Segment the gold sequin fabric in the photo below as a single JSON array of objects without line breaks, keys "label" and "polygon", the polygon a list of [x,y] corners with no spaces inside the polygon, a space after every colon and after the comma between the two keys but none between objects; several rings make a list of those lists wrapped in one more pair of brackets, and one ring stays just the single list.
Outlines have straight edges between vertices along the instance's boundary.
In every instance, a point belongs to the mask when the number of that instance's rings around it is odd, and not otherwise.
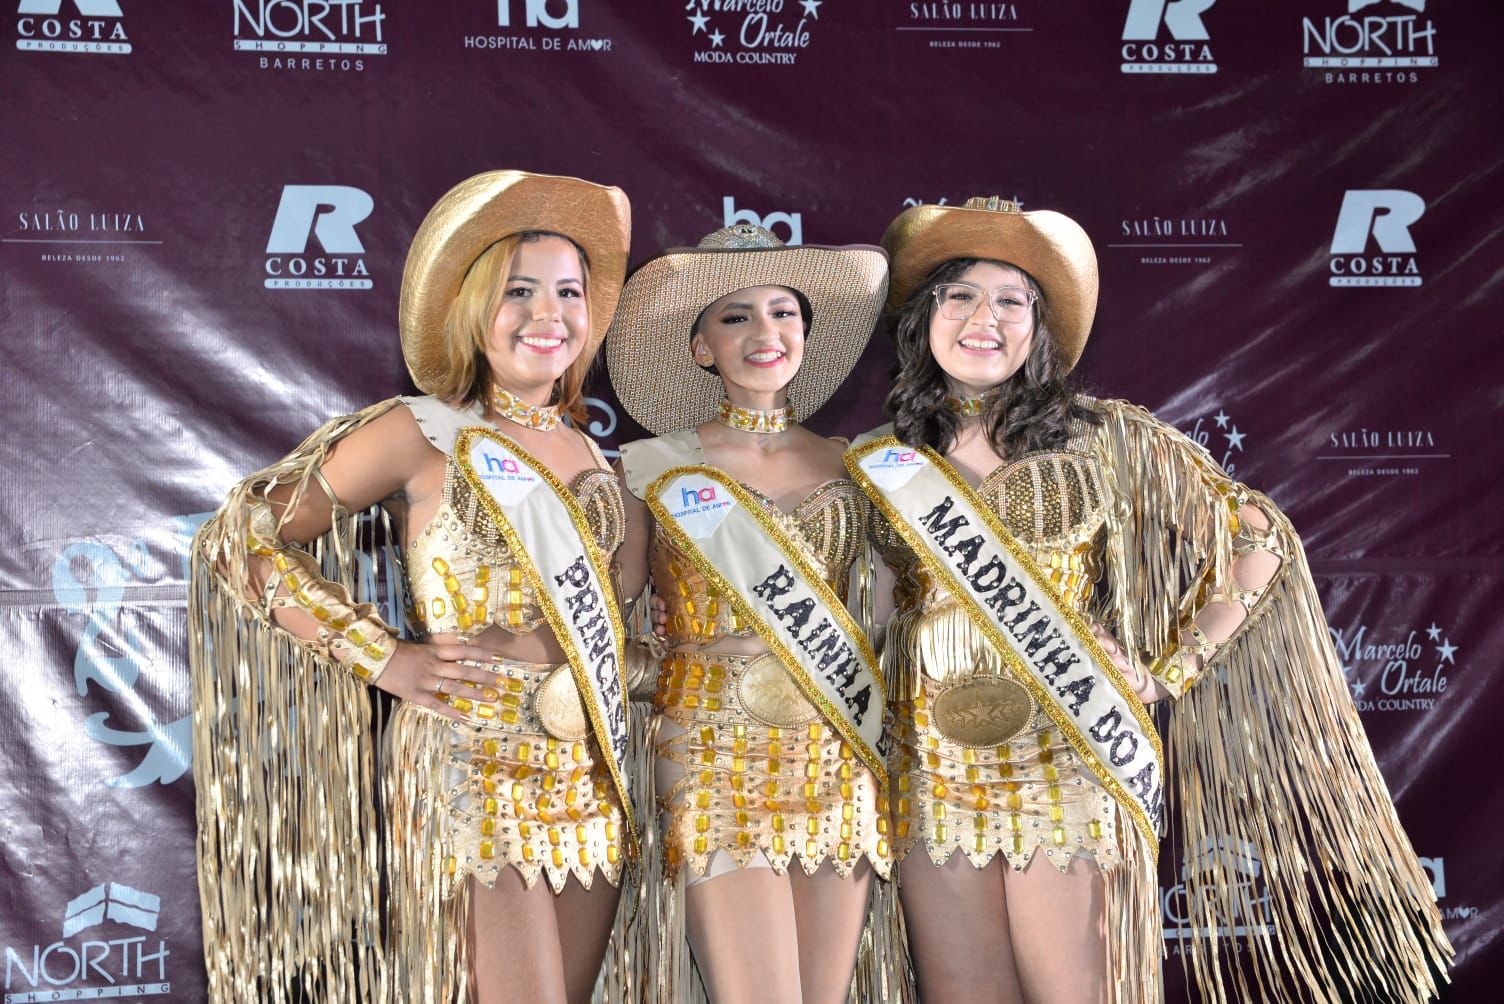
[{"label": "gold sequin fabric", "polygon": [[[789,513],[782,512],[771,499],[743,484],[798,546],[822,577],[845,600],[849,567],[859,554],[866,531],[870,504],[852,481],[838,478],[818,486]],[[669,646],[704,645],[726,636],[751,637],[756,632],[737,615],[731,603],[701,576],[690,561],[677,549],[660,527],[655,530],[650,554],[652,583],[667,607],[668,622],[666,641]]]},{"label": "gold sequin fabric", "polygon": [[951,741],[934,729],[930,711],[942,685],[923,674],[918,695],[894,704],[893,748],[890,757],[895,846],[899,859],[921,845],[936,864],[943,864],[957,849],[979,868],[1001,852],[1013,869],[1022,870],[1039,849],[1063,872],[1078,851],[1093,856],[1105,870],[1121,860],[1118,842],[1119,808],[1086,768],[1052,722],[1038,711],[1031,725],[1003,746],[975,749]]},{"label": "gold sequin fabric", "polygon": [[[409,547],[406,560],[409,583],[409,617],[423,634],[454,634],[467,641],[494,624],[514,634],[527,634],[546,623],[533,589],[507,545],[452,459],[447,462],[443,495],[438,510]],[[620,483],[612,471],[603,468],[586,468],[568,486],[581,505],[597,545],[609,557],[620,546],[626,529]]]},{"label": "gold sequin fabric", "polygon": [[839,875],[848,876],[859,860],[866,857],[880,876],[890,873],[888,801],[878,795],[877,782],[835,730],[818,718],[805,724],[782,728],[765,725],[752,718],[738,702],[738,683],[752,657],[677,651],[664,657],[655,704],[665,721],[658,744],[659,806],[664,818],[666,867],[670,877],[685,865],[703,876],[715,851],[725,851],[742,868],[760,854],[781,874],[796,855],[805,872],[811,874],[828,858]]},{"label": "gold sequin fabric", "polygon": [[[505,661],[488,666],[497,674],[498,713],[483,718],[474,709],[463,723],[404,702],[393,715],[388,768],[394,833],[412,852],[404,857],[418,862],[433,854],[439,862],[446,900],[468,875],[491,887],[505,866],[515,867],[530,888],[542,874],[557,893],[571,874],[587,889],[598,870],[613,886],[619,883],[625,849],[625,826],[621,806],[593,736],[574,742],[550,737],[533,709],[532,696],[555,667]],[[413,763],[434,765],[431,770],[413,771]]]}]

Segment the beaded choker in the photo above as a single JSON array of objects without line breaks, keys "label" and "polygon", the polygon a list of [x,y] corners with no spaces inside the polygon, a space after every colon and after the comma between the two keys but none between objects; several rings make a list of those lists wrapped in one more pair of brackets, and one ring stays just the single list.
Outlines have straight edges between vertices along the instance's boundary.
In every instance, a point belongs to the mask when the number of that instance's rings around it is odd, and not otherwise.
[{"label": "beaded choker", "polygon": [[942,405],[947,411],[962,417],[973,417],[983,414],[995,398],[995,394],[990,393],[981,395],[960,398],[947,394],[942,401]]},{"label": "beaded choker", "polygon": [[492,399],[492,406],[498,417],[503,418],[525,427],[542,431],[550,431],[558,425],[561,417],[561,408],[556,405],[534,405],[526,402],[499,386],[493,386]]},{"label": "beaded choker", "polygon": [[765,410],[743,408],[732,404],[728,399],[722,398],[715,417],[718,422],[736,430],[762,434],[771,434],[781,432],[788,428],[792,420],[792,409],[788,407]]}]

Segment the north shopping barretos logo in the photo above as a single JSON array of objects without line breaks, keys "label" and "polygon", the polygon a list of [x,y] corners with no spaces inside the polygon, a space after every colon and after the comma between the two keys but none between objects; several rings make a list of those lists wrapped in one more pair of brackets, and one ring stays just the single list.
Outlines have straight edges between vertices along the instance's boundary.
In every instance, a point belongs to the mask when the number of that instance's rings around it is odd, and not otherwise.
[{"label": "north shopping barretos logo", "polygon": [[582,34],[581,6],[587,0],[495,0],[496,33],[467,34],[463,40],[464,48],[523,50],[549,52],[605,53],[613,50],[613,39]]},{"label": "north shopping barretos logo", "polygon": [[1375,628],[1361,622],[1355,629],[1330,626],[1329,630],[1355,704],[1360,712],[1416,712],[1432,710],[1448,690],[1449,682],[1448,672],[1456,669],[1459,646],[1453,642],[1449,631],[1433,620],[1426,628],[1382,626]]},{"label": "north shopping barretos logo", "polygon": [[[749,208],[737,208],[735,201],[735,196],[723,196],[723,226],[728,228],[742,224],[748,224],[761,227],[773,233],[790,246],[802,244],[802,214],[798,212],[774,212],[762,215]],[[781,233],[777,228],[783,228]]]},{"label": "north shopping barretos logo", "polygon": [[1423,215],[1427,204],[1418,194],[1402,190],[1349,190],[1344,195],[1330,247],[1330,285],[1334,287],[1417,287],[1422,285],[1415,242],[1410,229]]},{"label": "north shopping barretos logo", "polygon": [[233,47],[236,51],[258,53],[260,69],[324,72],[364,71],[364,57],[387,54],[384,26],[386,15],[381,3],[368,0],[232,0]]},{"label": "north shopping barretos logo", "polygon": [[1238,469],[1238,459],[1242,454],[1247,433],[1240,430],[1232,416],[1220,405],[1215,413],[1197,417],[1190,428],[1182,430],[1189,438],[1206,450],[1228,475],[1236,476]]},{"label": "north shopping barretos logo", "polygon": [[831,0],[687,0],[686,8],[691,37],[696,47],[692,59],[696,63],[771,65],[794,65],[801,51],[810,45],[812,24],[819,21],[822,7]]},{"label": "north shopping barretos logo", "polygon": [[1216,0],[1130,0],[1122,37],[1120,72],[1127,74],[1211,74],[1218,71],[1210,44],[1210,35],[1201,17]]},{"label": "north shopping barretos logo", "polygon": [[61,939],[48,945],[7,946],[5,950],[5,1004],[31,1004],[41,1002],[151,997],[171,994],[172,986],[167,977],[166,960],[171,953],[164,939],[130,931],[157,932],[161,905],[159,896],[114,882],[97,885],[66,904],[61,924]]},{"label": "north shopping barretos logo", "polygon": [[1120,219],[1118,241],[1109,243],[1107,247],[1137,255],[1139,265],[1208,265],[1222,259],[1244,245],[1237,240],[1226,216],[1215,213],[1188,213],[1126,217]]},{"label": "north shopping barretos logo", "polygon": [[983,49],[1001,49],[1008,37],[1031,33],[1035,29],[1022,23],[1018,4],[1009,2],[981,2],[966,0],[966,2],[916,2],[904,4],[907,14],[906,22],[895,27],[909,38],[922,39],[926,48],[952,50]]},{"label": "north shopping barretos logo", "polygon": [[[269,289],[324,289],[369,290],[373,284],[362,255],[366,250],[355,228],[373,212],[373,197],[359,188],[335,185],[285,185],[266,247],[264,286]],[[315,245],[323,253],[311,252],[310,245]]]},{"label": "north shopping barretos logo", "polygon": [[[1425,15],[1426,0],[1345,0],[1345,13],[1302,19],[1302,44],[1305,68],[1326,70],[1325,83],[1364,83],[1417,82],[1417,68],[1434,68],[1439,65],[1435,50],[1436,30],[1433,22]],[[1339,8],[1344,0],[1327,0]]]},{"label": "north shopping barretos logo", "polygon": [[132,51],[123,20],[123,13],[118,0],[18,0],[16,49],[24,51],[102,54],[127,54]]}]

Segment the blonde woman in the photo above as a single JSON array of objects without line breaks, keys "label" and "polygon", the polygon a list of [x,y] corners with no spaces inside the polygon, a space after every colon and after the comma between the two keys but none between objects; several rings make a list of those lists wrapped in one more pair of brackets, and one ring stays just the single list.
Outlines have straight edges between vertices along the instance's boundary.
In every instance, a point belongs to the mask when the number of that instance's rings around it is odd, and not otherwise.
[{"label": "blonde woman", "polygon": [[[560,419],[583,417],[581,386],[619,296],[629,240],[629,207],[621,191],[574,179],[500,170],[468,179],[446,194],[423,221],[409,254],[401,295],[401,344],[414,381],[428,396],[390,400],[324,426],[289,457],[241,483],[196,541],[193,606],[200,871],[211,994],[215,999],[583,1002],[590,998],[607,948],[633,829],[621,778],[626,728],[618,610],[608,567],[624,531],[620,488],[592,441]],[[395,697],[380,766],[384,806],[374,809],[376,729],[370,687]],[[390,619],[405,606],[406,630]],[[379,519],[353,519],[375,506]]]}]

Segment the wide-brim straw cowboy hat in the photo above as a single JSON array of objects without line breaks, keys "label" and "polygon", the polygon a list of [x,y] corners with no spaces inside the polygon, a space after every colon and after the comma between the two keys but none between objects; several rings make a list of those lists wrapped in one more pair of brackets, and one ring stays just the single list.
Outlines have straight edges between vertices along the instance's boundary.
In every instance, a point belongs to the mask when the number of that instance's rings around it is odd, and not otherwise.
[{"label": "wide-brim straw cowboy hat", "polygon": [[1048,210],[1022,212],[1014,203],[994,197],[976,197],[961,206],[919,205],[902,212],[889,226],[881,242],[893,260],[888,306],[897,311],[940,264],[955,258],[982,258],[1007,262],[1029,273],[1040,285],[1051,316],[1051,329],[1067,369],[1074,366],[1084,350],[1095,314],[1099,290],[1098,263],[1093,244],[1083,228],[1066,215]]},{"label": "wide-brim straw cowboy hat", "polygon": [[623,190],[574,178],[503,170],[478,174],[459,183],[439,199],[420,225],[408,253],[399,300],[399,324],[404,357],[415,385],[429,394],[442,385],[449,368],[444,332],[446,316],[469,268],[484,250],[505,237],[524,232],[550,232],[569,238],[583,251],[589,268],[587,295],[592,329],[585,353],[592,354],[604,336],[621,293],[630,242],[630,204]]},{"label": "wide-brim straw cowboy hat", "polygon": [[761,227],[742,224],[713,232],[698,247],[672,248],[642,264],[628,279],[604,348],[611,380],[619,401],[639,425],[656,435],[693,427],[712,419],[725,392],[720,377],[694,363],[689,345],[693,327],[705,308],[724,295],[746,288],[767,285],[793,288],[810,303],[811,315],[802,366],[787,388],[795,421],[804,421],[831,397],[856,365],[877,323],[887,290],[888,262],[884,250],[869,245],[833,246],[786,245]]}]

